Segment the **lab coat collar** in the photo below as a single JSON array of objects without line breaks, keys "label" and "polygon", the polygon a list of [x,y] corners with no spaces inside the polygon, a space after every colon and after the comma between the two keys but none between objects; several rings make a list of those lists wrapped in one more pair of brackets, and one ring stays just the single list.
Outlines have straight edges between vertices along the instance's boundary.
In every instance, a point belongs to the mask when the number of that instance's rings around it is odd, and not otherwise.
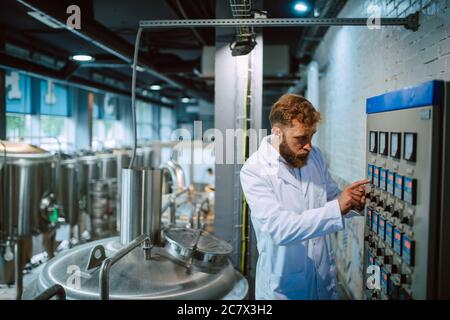
[{"label": "lab coat collar", "polygon": [[258,157],[265,160],[269,167],[269,173],[276,174],[280,178],[294,186],[298,189],[302,191],[305,196],[306,196],[309,184],[310,177],[308,165],[304,166],[301,170],[301,182],[290,172],[290,166],[274,147],[273,147],[271,143],[273,136],[274,135],[270,135],[262,139],[260,146],[258,150]]}]

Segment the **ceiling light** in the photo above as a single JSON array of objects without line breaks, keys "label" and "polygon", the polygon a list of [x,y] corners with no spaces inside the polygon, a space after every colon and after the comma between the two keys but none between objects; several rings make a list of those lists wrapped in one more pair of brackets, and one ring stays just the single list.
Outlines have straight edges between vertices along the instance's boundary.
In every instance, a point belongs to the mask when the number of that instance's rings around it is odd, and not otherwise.
[{"label": "ceiling light", "polygon": [[72,60],[80,62],[89,62],[94,60],[95,59],[91,56],[89,55],[80,54],[76,55],[73,55],[71,58]]},{"label": "ceiling light", "polygon": [[189,103],[190,102],[190,98],[188,97],[183,97],[181,100],[182,103]]},{"label": "ceiling light", "polygon": [[37,20],[51,28],[56,29],[62,29],[66,26],[55,19],[54,19],[40,12],[34,11],[28,11],[27,14]]},{"label": "ceiling light", "polygon": [[162,89],[162,86],[158,84],[154,84],[149,87],[150,89],[151,90],[158,91]]},{"label": "ceiling light", "polygon": [[294,7],[295,10],[301,13],[304,13],[309,11],[309,7],[307,3],[303,2],[297,2]]}]

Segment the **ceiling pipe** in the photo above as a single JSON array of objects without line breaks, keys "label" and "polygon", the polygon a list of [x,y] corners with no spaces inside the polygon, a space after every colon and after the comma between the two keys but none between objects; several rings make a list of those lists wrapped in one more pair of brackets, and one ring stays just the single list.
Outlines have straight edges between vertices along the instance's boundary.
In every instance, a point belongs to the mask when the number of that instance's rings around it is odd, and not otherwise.
[{"label": "ceiling pipe", "polygon": [[[58,22],[68,31],[110,54],[131,65],[133,62],[133,46],[113,33],[109,30],[98,23],[94,21],[82,21],[82,26],[80,30],[69,28],[66,24],[67,17],[65,7],[58,2],[50,2],[35,0],[15,0],[19,3],[23,5],[30,10],[38,12]],[[143,58],[139,59],[139,66],[142,67],[143,71],[162,81],[163,81],[186,92],[191,96],[211,102],[213,101],[213,96],[211,93],[200,91],[190,85],[190,83],[181,79],[174,79],[165,75],[160,73],[147,59]]]}]

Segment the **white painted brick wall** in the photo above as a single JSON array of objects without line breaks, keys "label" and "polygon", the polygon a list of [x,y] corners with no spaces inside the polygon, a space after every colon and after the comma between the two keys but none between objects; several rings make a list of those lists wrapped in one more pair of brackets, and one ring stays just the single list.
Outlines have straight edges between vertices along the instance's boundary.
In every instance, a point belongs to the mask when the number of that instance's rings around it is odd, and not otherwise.
[{"label": "white painted brick wall", "polygon": [[[370,30],[365,27],[331,27],[316,51],[315,58],[319,63],[320,70],[324,70],[320,82],[320,103],[319,108],[323,115],[324,121],[318,132],[317,142],[328,161],[331,173],[342,184],[365,178],[366,121],[365,106],[366,98],[433,79],[450,80],[450,0],[364,0],[350,0],[341,12],[339,17],[368,17],[367,8],[371,5],[379,5],[383,17],[403,17],[420,9],[420,29],[415,33],[400,27],[383,27],[379,30]],[[337,236],[337,265],[355,298],[361,298],[362,283],[360,278],[362,273],[360,257],[356,252],[362,253],[363,224],[356,218],[347,223],[347,232]]]}]

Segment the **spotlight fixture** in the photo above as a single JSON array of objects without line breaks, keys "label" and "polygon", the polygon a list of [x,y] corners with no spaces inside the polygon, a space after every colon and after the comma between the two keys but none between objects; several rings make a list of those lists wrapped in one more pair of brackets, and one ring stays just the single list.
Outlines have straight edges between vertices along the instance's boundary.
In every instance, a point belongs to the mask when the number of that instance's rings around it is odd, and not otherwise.
[{"label": "spotlight fixture", "polygon": [[303,1],[299,1],[301,2],[297,2],[294,6],[295,11],[302,13],[305,13],[309,11],[310,9],[309,4]]}]

